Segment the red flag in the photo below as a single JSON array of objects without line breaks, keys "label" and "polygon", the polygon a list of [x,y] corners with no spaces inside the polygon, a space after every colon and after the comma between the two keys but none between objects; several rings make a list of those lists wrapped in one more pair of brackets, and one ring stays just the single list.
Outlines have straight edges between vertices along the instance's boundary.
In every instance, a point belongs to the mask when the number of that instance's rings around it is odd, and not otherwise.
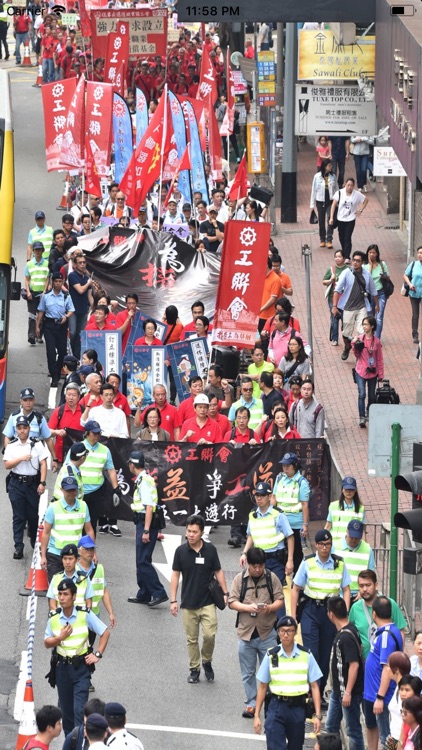
[{"label": "red flag", "polygon": [[129,22],[117,21],[117,31],[110,34],[108,38],[107,53],[105,63],[104,82],[113,84],[114,90],[122,96],[124,96],[124,87],[125,69],[128,63],[129,57]]},{"label": "red flag", "polygon": [[186,148],[176,166],[174,174],[167,194],[166,199],[163,205],[163,209],[166,209],[171,196],[172,195],[175,181],[181,171],[191,169],[191,163],[189,149],[189,144],[187,144]]},{"label": "red flag", "polygon": [[226,60],[227,64],[226,80],[228,81],[227,88],[227,104],[220,132],[220,136],[228,136],[233,133],[234,121],[235,97],[235,87],[230,60],[230,51],[228,47]]},{"label": "red flag", "polygon": [[212,109],[218,97],[218,91],[216,77],[216,72],[214,66],[211,61],[208,50],[204,43],[201,63],[200,78],[200,82],[196,98],[205,101],[206,105],[210,109]]},{"label": "red flag", "polygon": [[209,152],[211,171],[212,176],[214,180],[222,180],[222,143],[215,111],[211,106],[208,111],[208,124],[209,146]]},{"label": "red flag", "polygon": [[84,164],[84,131],[85,109],[85,79],[82,74],[78,82],[68,110],[66,124],[61,145],[61,162],[66,166],[78,169],[83,168]]},{"label": "red flag", "polygon": [[212,344],[235,346],[239,348],[254,348],[262,293],[266,273],[271,227],[270,222],[250,222],[231,220],[225,223],[222,258],[212,335]]},{"label": "red flag", "polygon": [[65,169],[66,165],[61,162],[61,146],[66,128],[67,114],[75,92],[77,80],[76,78],[71,78],[43,85],[41,90],[43,102],[45,134],[45,143],[47,167],[48,172],[56,170]]},{"label": "red flag", "polygon": [[79,0],[79,9],[81,32],[83,37],[90,37],[92,36],[90,15],[86,8],[85,0]]},{"label": "red flag", "polygon": [[87,85],[86,108],[86,137],[90,139],[90,148],[100,177],[107,177],[110,165],[110,154],[112,134],[112,120],[113,86],[107,83],[88,81]]},{"label": "red flag", "polygon": [[229,200],[238,200],[247,196],[248,187],[247,186],[248,180],[248,176],[246,164],[246,152],[245,150],[243,156],[239,165],[229,193]]},{"label": "red flag", "polygon": [[160,99],[157,107],[146,130],[131,159],[125,174],[120,183],[120,189],[125,193],[128,205],[133,208],[136,215],[148,192],[160,174],[162,164],[171,147],[171,137],[173,132],[168,104],[167,90],[165,90]]},{"label": "red flag", "polygon": [[89,138],[86,136],[85,143],[85,190],[89,193],[98,197],[101,198],[102,194],[98,169],[94,159]]}]

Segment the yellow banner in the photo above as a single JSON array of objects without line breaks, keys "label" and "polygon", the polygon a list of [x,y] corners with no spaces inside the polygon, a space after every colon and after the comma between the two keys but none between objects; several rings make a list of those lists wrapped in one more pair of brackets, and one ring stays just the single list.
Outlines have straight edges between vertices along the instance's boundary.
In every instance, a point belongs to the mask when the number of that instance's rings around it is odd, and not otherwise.
[{"label": "yellow banner", "polygon": [[298,80],[333,79],[357,79],[361,77],[373,78],[375,74],[375,36],[367,36],[351,45],[339,45],[331,31],[327,30],[299,30]]}]

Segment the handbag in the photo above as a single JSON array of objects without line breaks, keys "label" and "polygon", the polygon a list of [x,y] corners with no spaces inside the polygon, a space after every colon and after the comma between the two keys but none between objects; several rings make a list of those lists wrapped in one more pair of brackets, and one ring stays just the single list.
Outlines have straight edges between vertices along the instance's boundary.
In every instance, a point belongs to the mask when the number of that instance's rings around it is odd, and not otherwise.
[{"label": "handbag", "polygon": [[[409,292],[410,288],[408,283],[403,283],[401,290],[401,295],[407,297],[409,296]],[[413,260],[408,277],[409,281],[411,281],[412,280],[413,270],[415,262]]]},{"label": "handbag", "polygon": [[309,222],[311,225],[315,225],[318,224],[318,217],[314,209],[311,209],[310,218],[309,217]]},{"label": "handbag", "polygon": [[225,610],[226,604],[223,591],[220,585],[214,575],[209,584],[208,589],[209,592],[214,604],[216,605],[219,610]]},{"label": "handbag", "polygon": [[338,207],[337,205],[334,211],[332,227],[334,229],[338,228]]},{"label": "handbag", "polygon": [[[380,279],[384,293],[387,299],[393,294],[394,290],[394,285],[393,283],[387,274],[383,271],[380,276]],[[381,261],[381,266],[383,269],[383,264]]]}]

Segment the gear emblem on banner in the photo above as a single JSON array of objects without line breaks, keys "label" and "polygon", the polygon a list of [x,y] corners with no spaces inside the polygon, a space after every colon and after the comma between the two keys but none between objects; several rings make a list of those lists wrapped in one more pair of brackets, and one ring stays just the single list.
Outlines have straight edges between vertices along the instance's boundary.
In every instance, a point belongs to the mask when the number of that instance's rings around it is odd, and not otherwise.
[{"label": "gear emblem on banner", "polygon": [[252,227],[243,229],[240,234],[240,243],[245,246],[250,246],[254,244],[257,236],[255,231]]},{"label": "gear emblem on banner", "polygon": [[177,463],[181,460],[182,456],[182,452],[179,447],[175,446],[176,445],[171,445],[166,448],[164,452],[164,456],[167,462],[173,464]]}]

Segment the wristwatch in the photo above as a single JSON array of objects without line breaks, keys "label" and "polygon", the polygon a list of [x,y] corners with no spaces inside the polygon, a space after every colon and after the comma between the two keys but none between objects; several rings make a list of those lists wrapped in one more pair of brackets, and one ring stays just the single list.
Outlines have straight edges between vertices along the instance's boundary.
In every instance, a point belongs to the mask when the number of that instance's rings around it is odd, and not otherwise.
[{"label": "wristwatch", "polygon": [[320,721],[322,720],[322,715],[320,714],[314,714],[314,718]]},{"label": "wristwatch", "polygon": [[148,530],[144,529],[143,533],[145,534],[149,534],[149,528]]},{"label": "wristwatch", "polygon": [[103,655],[101,652],[97,651],[96,650],[95,654],[94,654],[96,658],[101,659],[102,659]]},{"label": "wristwatch", "polygon": [[40,481],[39,484],[43,485],[45,488],[46,484],[46,481]]},{"label": "wristwatch", "polygon": [[385,696],[383,696],[378,693],[376,696],[376,699],[379,700],[383,701],[385,700]]}]

